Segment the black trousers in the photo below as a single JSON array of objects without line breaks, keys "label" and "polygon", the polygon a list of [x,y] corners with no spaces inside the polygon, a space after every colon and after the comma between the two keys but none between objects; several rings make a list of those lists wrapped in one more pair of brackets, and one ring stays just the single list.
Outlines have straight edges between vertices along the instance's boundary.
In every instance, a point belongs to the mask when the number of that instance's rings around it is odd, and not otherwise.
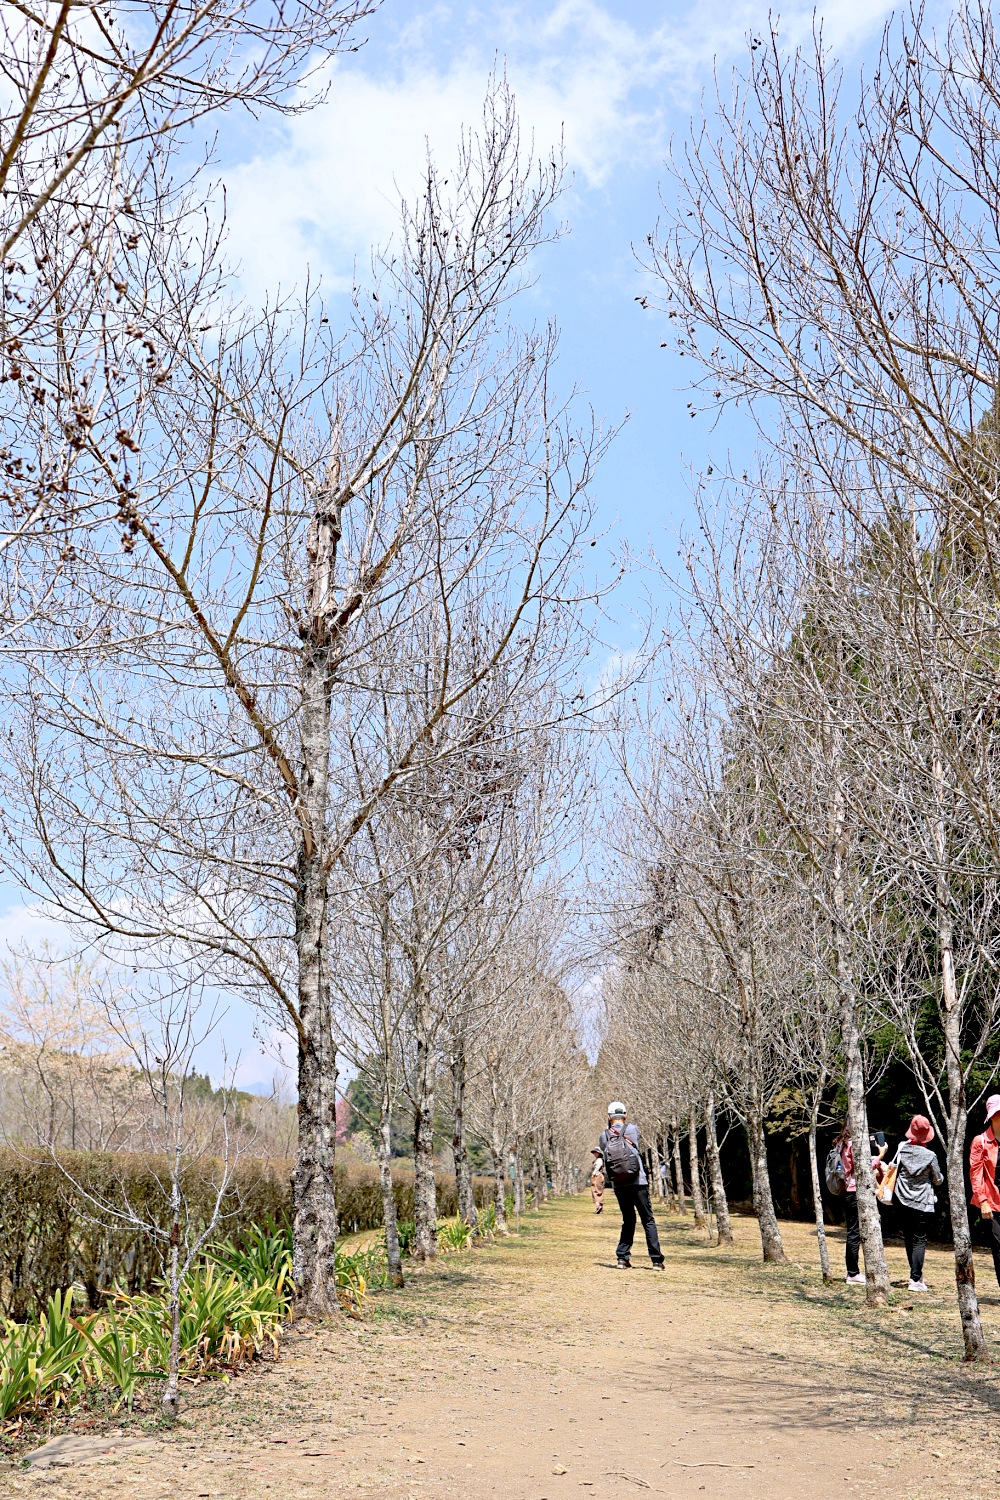
[{"label": "black trousers", "polygon": [[[910,1269],[910,1278],[915,1281],[922,1281],[928,1231],[932,1216],[929,1213],[896,1203],[897,1218],[903,1237]],[[996,1262],[998,1248],[994,1239],[994,1258]]]},{"label": "black trousers", "polygon": [[859,1275],[859,1253],[861,1240],[856,1192],[847,1192],[845,1199],[846,1229],[846,1271],[848,1276]]},{"label": "black trousers", "polygon": [[622,1230],[616,1253],[618,1261],[629,1260],[631,1253],[635,1232],[637,1212],[643,1226],[649,1255],[654,1264],[662,1263],[664,1258],[659,1244],[657,1227],[650,1202],[648,1187],[635,1184],[617,1184],[613,1185],[622,1217]]}]

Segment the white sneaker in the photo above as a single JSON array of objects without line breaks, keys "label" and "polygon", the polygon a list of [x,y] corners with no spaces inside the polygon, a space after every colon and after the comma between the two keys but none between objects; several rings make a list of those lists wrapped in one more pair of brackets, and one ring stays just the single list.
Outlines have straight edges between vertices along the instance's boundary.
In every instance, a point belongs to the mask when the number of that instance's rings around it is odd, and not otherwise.
[{"label": "white sneaker", "polygon": [[866,1285],[866,1276],[860,1272],[854,1276],[849,1275],[845,1277],[846,1284],[860,1285]]},{"label": "white sneaker", "polygon": [[923,1279],[916,1281],[910,1279],[908,1283],[908,1290],[911,1292],[928,1292],[929,1288]]}]

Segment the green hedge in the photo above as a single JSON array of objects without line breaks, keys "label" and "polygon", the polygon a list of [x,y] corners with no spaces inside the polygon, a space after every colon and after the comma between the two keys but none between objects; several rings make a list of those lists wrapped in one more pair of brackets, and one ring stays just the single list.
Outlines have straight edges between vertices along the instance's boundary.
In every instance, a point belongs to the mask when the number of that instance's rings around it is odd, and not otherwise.
[{"label": "green hedge", "polygon": [[[165,1159],[126,1153],[63,1153],[57,1165],[51,1158],[0,1149],[0,1314],[21,1321],[43,1309],[54,1292],[82,1283],[91,1306],[97,1308],[114,1282],[131,1295],[148,1290],[164,1272],[164,1244],[121,1217],[130,1206],[141,1220],[165,1226],[169,1223],[169,1175]],[[245,1224],[290,1220],[292,1203],[291,1162],[240,1162],[224,1201],[221,1234],[229,1235]],[[377,1168],[340,1163],[336,1170],[338,1212],[343,1233],[381,1226],[382,1210]],[[215,1197],[211,1171],[203,1164],[188,1166],[183,1175],[186,1220],[195,1234],[208,1222]],[[393,1173],[397,1212],[401,1220],[414,1218],[413,1172],[404,1167]],[[454,1177],[437,1177],[438,1214],[446,1218],[458,1211]],[[493,1182],[483,1177],[474,1182],[477,1203],[490,1200]]]}]

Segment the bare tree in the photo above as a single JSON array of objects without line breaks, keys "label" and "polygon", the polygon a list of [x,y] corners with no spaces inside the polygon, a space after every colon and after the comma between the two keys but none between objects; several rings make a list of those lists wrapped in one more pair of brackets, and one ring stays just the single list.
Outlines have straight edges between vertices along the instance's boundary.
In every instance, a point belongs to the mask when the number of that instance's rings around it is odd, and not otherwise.
[{"label": "bare tree", "polygon": [[[109,476],[110,500],[87,534],[56,611],[35,632],[11,773],[31,812],[14,833],[25,877],[72,920],[134,946],[173,944],[222,984],[236,984],[292,1029],[298,1041],[299,1137],[295,1183],[297,1288],[306,1307],[335,1311],[333,1164],[336,1072],[328,978],[330,877],[378,805],[418,769],[430,776],[438,727],[504,663],[512,681],[571,578],[585,515],[584,489],[599,442],[575,433],[551,392],[552,332],[522,334],[504,319],[559,186],[558,162],[537,163],[522,151],[512,97],[498,84],[490,91],[481,134],[465,137],[450,193],[430,165],[425,190],[370,291],[356,293],[352,335],[336,342],[314,297],[288,314],[222,316],[210,234],[200,263],[182,236],[164,245],[141,321],[156,349],[170,350],[170,374],[159,381],[141,344],[115,352],[136,377],[117,416],[128,479]],[[454,622],[473,595],[493,600],[478,652],[437,676],[439,690],[399,737],[383,716],[382,664],[419,633],[424,610]],[[412,661],[414,693],[424,679],[420,660]],[[208,314],[213,337],[196,331]]]},{"label": "bare tree", "polygon": [[[898,736],[886,768],[905,795],[892,799],[933,898],[949,1063],[947,1130],[950,1175],[958,1175],[966,1109],[959,1041],[964,1003],[955,964],[956,891],[981,876],[966,865],[947,835],[952,806],[977,824],[982,847],[996,851],[993,816],[969,775],[968,718],[956,734],[955,705],[984,704],[996,685],[992,643],[996,636],[996,395],[1000,371],[994,226],[1000,201],[993,146],[997,132],[998,32],[989,6],[959,4],[943,32],[934,32],[916,8],[890,23],[876,67],[853,110],[842,106],[839,69],[822,46],[787,56],[775,32],[753,47],[747,74],[696,134],[676,169],[683,188],[677,213],[653,240],[654,269],[663,277],[685,354],[698,357],[709,402],[743,401],[752,409],[765,443],[786,448],[849,534],[848,557],[868,556],[853,580],[859,591],[873,562],[889,587],[890,639],[905,685],[896,700],[919,706],[917,746],[904,746]],[[967,1358],[983,1358],[962,1203],[956,1193],[956,1266]],[[866,726],[872,771],[889,744],[882,727]],[[899,829],[883,829],[887,851],[900,848]],[[976,754],[980,764],[989,725],[980,718]],[[855,1049],[849,1033],[843,1038],[850,1073]],[[877,658],[881,639],[871,635],[863,648]],[[776,421],[776,402],[790,421]]]}]

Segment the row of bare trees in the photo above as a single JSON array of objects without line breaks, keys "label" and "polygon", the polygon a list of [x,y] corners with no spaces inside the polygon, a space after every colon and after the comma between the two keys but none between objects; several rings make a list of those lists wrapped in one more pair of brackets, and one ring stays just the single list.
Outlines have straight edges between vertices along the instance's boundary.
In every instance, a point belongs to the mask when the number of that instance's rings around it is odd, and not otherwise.
[{"label": "row of bare trees", "polygon": [[563,164],[522,143],[513,96],[498,78],[447,172],[429,159],[420,193],[400,206],[399,230],[345,303],[329,304],[314,286],[258,309],[246,305],[225,261],[225,224],[198,152],[198,121],[221,108],[298,110],[322,93],[325,59],[357,43],[373,2],[270,7],[260,2],[136,4],[9,13],[5,65],[19,102],[4,121],[0,587],[8,733],[3,742],[4,836],[9,869],[110,966],[148,980],[167,973],[187,995],[237,992],[296,1040],[295,1279],[304,1306],[336,1311],[334,1159],[339,1046],[366,1068],[375,1057],[387,1118],[405,1089],[415,1117],[419,1253],[434,1253],[432,1127],[439,1062],[446,1056],[455,1108],[455,1158],[466,1215],[473,1214],[464,1141],[468,1117],[486,1122],[500,1184],[509,1157],[553,1152],[554,1103],[581,1061],[565,993],[558,893],[559,827],[580,772],[575,734],[590,708],[581,683],[589,629],[581,551],[590,522],[586,488],[605,441],[555,383],[556,333],[520,317],[533,252],[552,237]]},{"label": "row of bare trees", "polygon": [[832,1084],[843,1086],[857,1164],[859,1216],[870,1304],[884,1303],[890,1286],[869,1156],[866,1103],[872,1036],[890,1037],[912,1069],[945,1154],[958,1302],[967,1359],[988,1357],[976,1293],[964,1172],[968,1116],[993,1080],[1000,1009],[996,697],[1000,625],[997,416],[1000,381],[1000,265],[997,261],[1000,42],[989,7],[963,2],[943,34],[927,29],[917,11],[890,24],[873,74],[851,93],[823,44],[789,55],[776,32],[750,47],[749,62],[673,163],[677,197],[650,242],[650,268],[702,393],[691,405],[741,408],[756,426],[757,456],[744,466],[704,475],[696,497],[699,529],[674,589],[673,654],[645,709],[621,726],[620,753],[635,810],[624,877],[614,998],[645,1016],[660,1115],[698,1079],[695,1113],[711,1108],[713,1090],[746,1128],[765,1260],[784,1256],[767,1175],[766,1129],[794,1093],[808,1126],[822,1268],[828,1274],[815,1146],[817,1121]]}]

